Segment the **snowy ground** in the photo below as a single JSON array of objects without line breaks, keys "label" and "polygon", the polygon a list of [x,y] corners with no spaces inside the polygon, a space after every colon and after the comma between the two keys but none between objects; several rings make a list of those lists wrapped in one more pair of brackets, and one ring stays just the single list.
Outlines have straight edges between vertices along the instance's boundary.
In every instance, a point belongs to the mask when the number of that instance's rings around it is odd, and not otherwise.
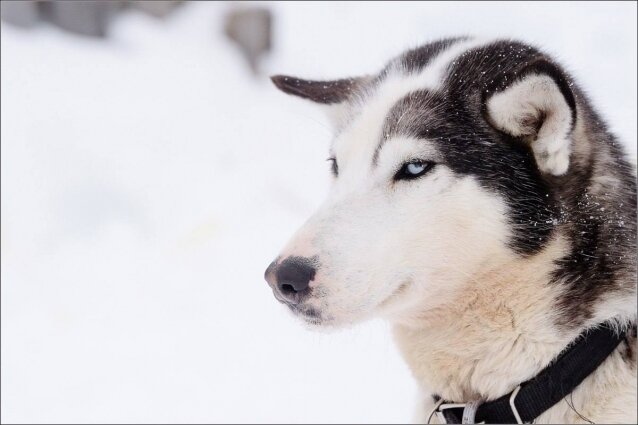
[{"label": "snowy ground", "polygon": [[[47,26],[27,32],[2,24],[1,108],[2,200],[2,422],[404,422],[410,419],[416,389],[392,342],[386,325],[375,321],[350,330],[326,334],[308,332],[275,301],[262,277],[264,269],[292,232],[321,200],[328,186],[328,166],[324,160],[330,135],[323,116],[309,105],[276,92],[265,79],[252,81],[238,54],[222,38],[220,16],[226,4],[197,3],[180,8],[165,24],[132,11],[118,18],[108,42],[77,38]],[[461,33],[518,37],[544,46],[564,60],[636,158],[636,3],[605,3],[476,4],[275,4],[276,51],[267,64],[269,71],[330,78],[373,72],[395,53],[429,39]]]}]

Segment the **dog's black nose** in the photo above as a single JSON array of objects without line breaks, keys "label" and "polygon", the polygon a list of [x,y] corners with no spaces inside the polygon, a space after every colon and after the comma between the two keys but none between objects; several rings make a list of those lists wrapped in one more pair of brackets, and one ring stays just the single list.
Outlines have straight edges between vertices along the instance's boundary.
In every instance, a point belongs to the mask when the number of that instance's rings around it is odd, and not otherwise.
[{"label": "dog's black nose", "polygon": [[303,257],[289,257],[278,264],[274,263],[270,265],[266,271],[266,279],[273,289],[277,298],[289,304],[300,304],[307,296],[311,290],[309,284],[315,278],[316,271],[313,260]]}]

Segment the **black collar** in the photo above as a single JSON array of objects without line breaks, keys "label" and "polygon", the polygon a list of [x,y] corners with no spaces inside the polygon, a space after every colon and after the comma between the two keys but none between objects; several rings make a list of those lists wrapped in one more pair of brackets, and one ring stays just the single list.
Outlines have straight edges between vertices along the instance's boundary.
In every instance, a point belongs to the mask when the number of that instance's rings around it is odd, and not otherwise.
[{"label": "black collar", "polygon": [[492,401],[483,403],[454,403],[443,401],[439,396],[433,396],[438,405],[427,420],[429,421],[435,413],[446,423],[460,424],[465,423],[510,424],[531,422],[570,393],[608,357],[626,336],[621,335],[608,324],[604,324],[581,335],[560,355],[534,378],[521,384],[512,392]]}]

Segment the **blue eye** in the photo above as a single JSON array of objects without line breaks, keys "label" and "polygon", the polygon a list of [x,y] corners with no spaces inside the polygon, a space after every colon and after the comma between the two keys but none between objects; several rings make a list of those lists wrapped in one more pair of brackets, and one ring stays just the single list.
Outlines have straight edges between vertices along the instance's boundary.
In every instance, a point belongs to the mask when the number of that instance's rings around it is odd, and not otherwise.
[{"label": "blue eye", "polygon": [[420,160],[413,160],[402,165],[401,169],[395,174],[394,180],[406,180],[418,178],[426,173],[434,167],[434,163],[432,162]]},{"label": "blue eye", "polygon": [[424,163],[418,162],[414,162],[412,163],[408,163],[406,167],[406,172],[411,175],[418,175],[422,173],[426,169],[426,165]]}]

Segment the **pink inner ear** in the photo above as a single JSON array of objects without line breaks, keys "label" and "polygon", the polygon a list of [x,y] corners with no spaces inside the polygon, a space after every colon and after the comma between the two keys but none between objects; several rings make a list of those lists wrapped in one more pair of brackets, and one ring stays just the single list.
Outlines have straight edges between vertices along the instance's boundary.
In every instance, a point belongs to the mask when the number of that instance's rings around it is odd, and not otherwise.
[{"label": "pink inner ear", "polygon": [[340,103],[347,100],[361,83],[363,78],[354,78],[324,81],[318,81],[306,80],[294,77],[282,75],[277,75],[270,77],[274,84],[281,90],[286,93],[307,99],[317,103],[328,104]]}]

